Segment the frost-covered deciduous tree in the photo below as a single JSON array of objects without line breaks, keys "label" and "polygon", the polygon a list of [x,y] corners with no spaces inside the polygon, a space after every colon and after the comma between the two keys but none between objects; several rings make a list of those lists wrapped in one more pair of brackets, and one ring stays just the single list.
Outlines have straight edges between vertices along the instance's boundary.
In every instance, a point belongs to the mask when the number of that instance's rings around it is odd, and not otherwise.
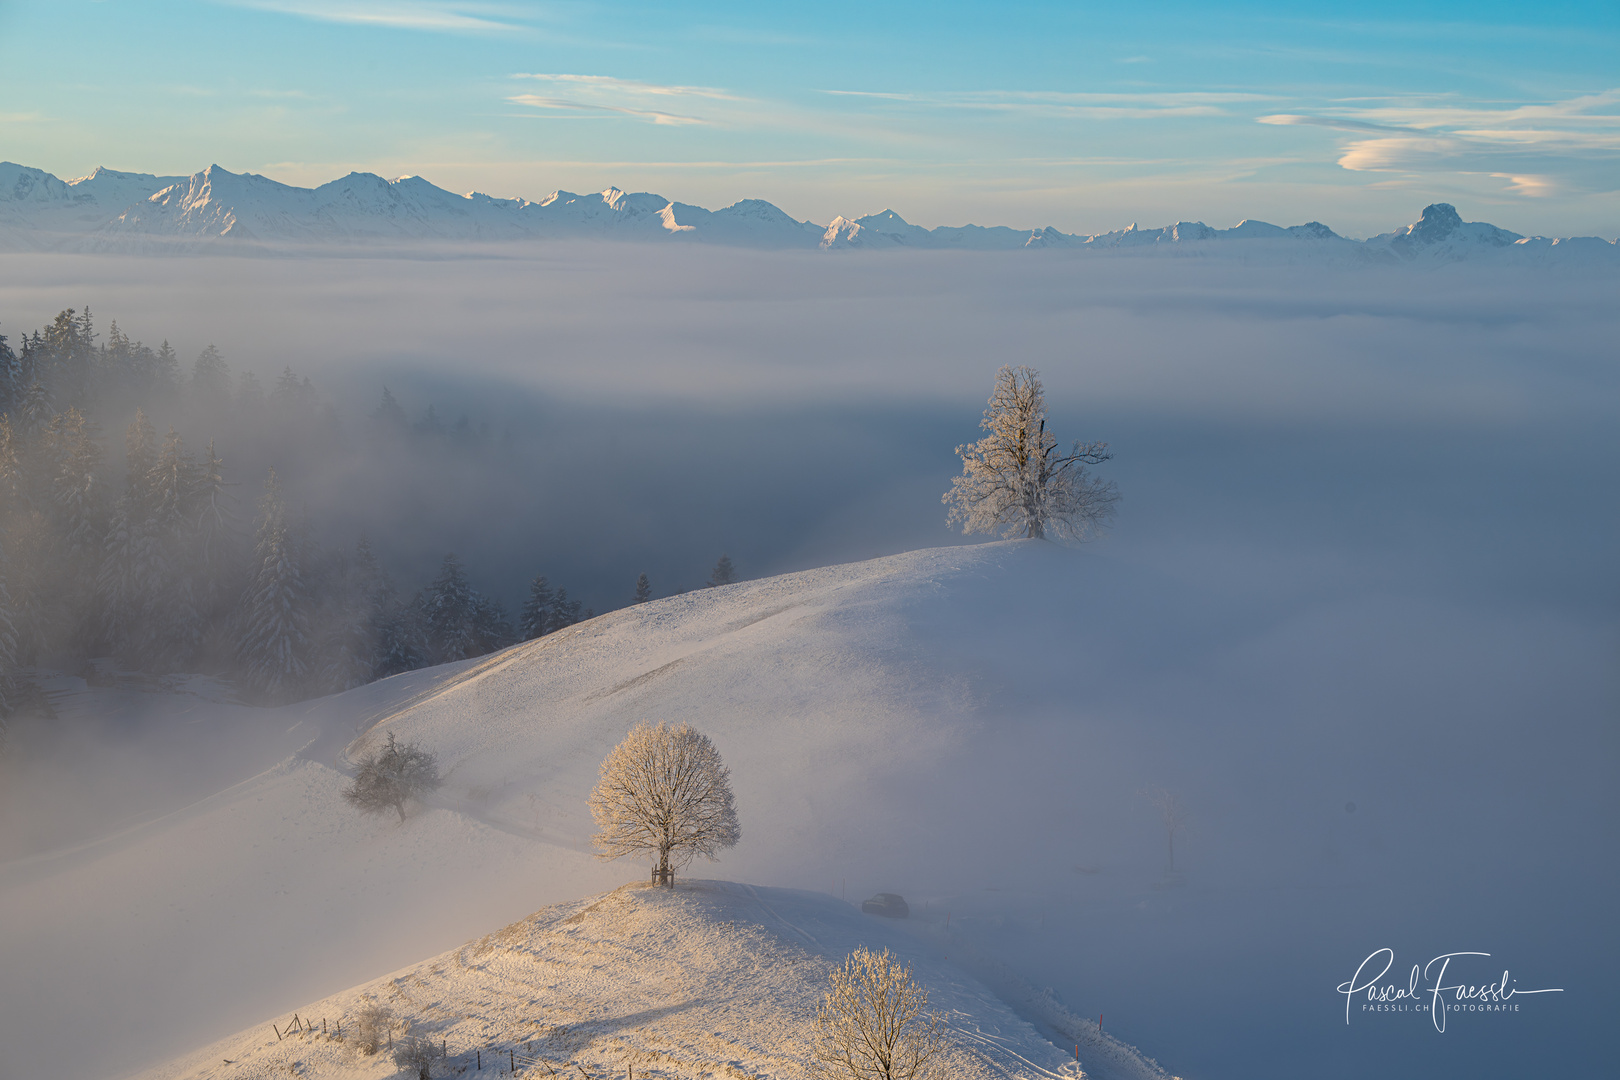
[{"label": "frost-covered deciduous tree", "polygon": [[940,1015],[926,1015],[928,993],[912,979],[908,968],[886,950],[876,953],[859,946],[830,974],[831,986],[817,1012],[813,1050],[818,1073],[841,1080],[923,1080],[940,1075],[938,1067],[946,1047],[945,1024]]},{"label": "frost-covered deciduous tree", "polygon": [[305,577],[307,552],[302,529],[290,521],[273,468],[259,503],[260,512],[250,578],[241,609],[242,630],[237,651],[243,677],[249,687],[262,698],[273,701],[286,700],[298,694],[307,680],[311,598]]},{"label": "frost-covered deciduous tree", "polygon": [[1086,467],[1110,459],[1105,442],[1075,443],[1068,453],[1059,453],[1057,438],[1047,430],[1043,390],[1036,371],[1026,366],[1000,368],[981,426],[988,434],[976,443],[958,446],[955,451],[963,463],[963,475],[956,477],[942,500],[949,508],[948,522],[961,524],[964,533],[998,532],[1007,537],[1018,535],[1078,542],[1096,533],[1113,515],[1118,496],[1115,485],[1092,476]]},{"label": "frost-covered deciduous tree", "polygon": [[345,799],[365,813],[377,813],[391,808],[397,812],[401,823],[405,820],[405,803],[436,790],[441,784],[436,761],[433,755],[414,744],[399,744],[390,730],[387,745],[376,753],[361,759],[353,782],[343,793]]},{"label": "frost-covered deciduous tree", "polygon": [[638,724],[602,763],[599,782],[588,801],[598,831],[593,838],[599,858],[612,859],[639,852],[655,854],[654,882],[674,887],[674,871],[699,854],[714,862],[720,850],[736,845],[741,835],[728,773],[712,741],[686,723],[671,727],[661,722],[656,725]]},{"label": "frost-covered deciduous tree", "polygon": [[1165,788],[1144,789],[1141,793],[1159,814],[1167,833],[1168,870],[1171,874],[1175,874],[1174,857],[1174,841],[1177,833],[1184,828],[1189,816],[1189,812],[1176,795]]}]

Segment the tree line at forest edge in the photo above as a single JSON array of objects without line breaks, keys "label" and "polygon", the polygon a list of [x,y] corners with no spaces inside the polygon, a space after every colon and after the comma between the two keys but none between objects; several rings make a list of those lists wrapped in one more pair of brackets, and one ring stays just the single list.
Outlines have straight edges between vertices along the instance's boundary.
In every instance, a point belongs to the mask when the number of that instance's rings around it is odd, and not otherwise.
[{"label": "tree line at forest edge", "polygon": [[[285,420],[284,440],[336,424],[308,381],[286,369],[268,395],[249,372],[234,380],[217,348],[203,349],[186,379],[168,342],[154,350],[125,336],[115,322],[99,346],[90,313],[67,310],[13,348],[0,335],[0,719],[37,694],[19,672],[48,656],[59,662],[113,655],[127,668],[149,672],[210,671],[230,675],[250,699],[274,703],[341,690],[415,668],[472,657],[561,629],[595,614],[538,575],[515,625],[500,605],[472,588],[457,556],[447,554],[437,577],[410,596],[399,590],[363,535],[350,551],[321,551],[308,522],[293,512],[271,468],[249,533],[232,520],[223,463],[211,440],[201,457],[189,453],[173,427],[161,438],[138,405],[125,433],[122,470],[108,462],[93,415],[132,401],[230,400],[238,412],[269,411]],[[1079,443],[1064,454],[1047,428],[1043,388],[1032,368],[1002,367],[981,422],[986,437],[955,449],[964,469],[944,495],[949,520],[964,530],[1076,542],[1096,532],[1113,514],[1118,491],[1085,468],[1109,459],[1105,443]],[[413,426],[386,387],[371,420],[383,434],[477,442],[491,437],[465,420],[446,430],[431,409]],[[730,558],[722,555],[707,584],[726,585],[737,577]],[[633,603],[652,598],[644,572],[634,587]]]},{"label": "tree line at forest edge", "polygon": [[[205,348],[183,378],[178,357],[166,341],[156,350],[122,335],[115,322],[100,345],[90,313],[68,309],[14,347],[0,334],[0,718],[39,698],[20,671],[46,659],[71,663],[111,655],[126,669],[155,673],[206,671],[229,675],[252,701],[281,702],[344,689],[415,668],[472,657],[561,629],[595,614],[542,575],[534,578],[515,624],[499,603],[473,589],[457,555],[447,555],[436,578],[411,595],[400,591],[363,535],[349,551],[323,551],[270,469],[249,528],[235,521],[224,463],[212,443],[194,455],[174,428],[161,437],[138,405],[125,431],[121,467],[104,448],[96,418],[130,403],[190,399],[275,411],[306,426],[335,423],[310,384],[287,369],[267,394],[250,372],[234,378],[215,346]],[[431,406],[414,426],[386,388],[371,421],[383,433],[468,442],[492,438],[487,428],[441,424]],[[729,584],[737,575],[729,557],[722,556],[708,583]],[[634,584],[633,603],[651,600],[651,586],[644,572]]]}]

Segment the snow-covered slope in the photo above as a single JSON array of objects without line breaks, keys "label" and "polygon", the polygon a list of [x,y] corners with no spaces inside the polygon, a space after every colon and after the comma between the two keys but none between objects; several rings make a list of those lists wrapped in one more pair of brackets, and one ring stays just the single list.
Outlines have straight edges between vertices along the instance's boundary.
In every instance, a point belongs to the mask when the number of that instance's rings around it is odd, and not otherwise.
[{"label": "snow-covered slope", "polygon": [[[55,1025],[71,1014],[101,1034],[78,1052],[83,1075],[106,1075],[178,1053],[282,1010],[475,937],[531,911],[643,877],[642,867],[592,859],[585,799],[604,755],[634,723],[647,719],[690,720],[715,739],[734,775],[745,838],[724,860],[727,873],[772,884],[815,884],[854,874],[857,889],[898,882],[916,897],[938,888],[942,855],[929,830],[957,815],[962,836],[999,819],[931,783],[972,742],[983,695],[994,690],[957,665],[957,647],[930,641],[935,626],[972,627],[974,618],[947,597],[959,586],[1012,572],[1017,580],[1080,566],[1068,554],[1025,542],[932,550],[701,591],[626,609],[489,657],[401,676],[306,705],[261,712],[256,721],[303,748],[263,772],[156,818],[133,822],[100,838],[2,864],[0,905],[23,934],[0,933],[0,1035],[14,1061],[33,1065],[49,1058]],[[389,730],[436,752],[448,781],[429,806],[405,823],[357,816],[340,798],[350,758]]]},{"label": "snow-covered slope", "polygon": [[1285,228],[1250,219],[1226,230],[1189,220],[1160,228],[1131,227],[1092,235],[1067,234],[1050,227],[1028,230],[1002,226],[916,227],[891,209],[857,218],[838,217],[825,226],[797,220],[766,201],[749,198],[715,211],[648,193],[628,193],[614,186],[590,195],[559,191],[537,202],[449,192],[415,176],[392,179],[357,172],[310,190],[251,174],[234,174],[215,164],[190,177],[161,177],[99,168],[89,176],[65,182],[38,169],[0,162],[0,247],[11,251],[60,249],[147,253],[264,252],[283,246],[400,242],[476,242],[571,238],[703,242],[753,248],[1002,250],[1056,248],[1095,253],[1162,253],[1298,259],[1444,262],[1492,257],[1536,265],[1620,265],[1620,248],[1593,237],[1520,244],[1521,236],[1484,223],[1464,223],[1449,204],[1430,205],[1416,224],[1361,242],[1345,239],[1317,221]]},{"label": "snow-covered slope", "polygon": [[[118,825],[0,865],[0,1040],[15,1076],[124,1076],[247,1030],[214,1060],[273,1051],[269,1019],[348,1014],[366,985],[385,986],[455,1048],[512,1038],[519,1009],[543,1025],[578,995],[596,1064],[620,1062],[615,1019],[637,1054],[668,1031],[667,1050],[718,1075],[784,1052],[746,1017],[791,1015],[817,977],[794,983],[786,959],[834,957],[868,926],[848,905],[881,890],[905,894],[922,929],[903,945],[940,996],[1047,1072],[1089,1033],[1042,984],[1183,1073],[1187,1059],[1224,1052],[1227,1075],[1305,1075],[1344,1044],[1339,982],[1414,910],[1447,911],[1446,948],[1497,949],[1552,981],[1575,954],[1558,942],[1512,940],[1469,899],[1486,892],[1585,943],[1601,931],[1580,909],[1546,920],[1530,894],[1608,895],[1581,858],[1598,817],[1557,801],[1551,784],[1594,793],[1603,757],[1579,731],[1611,714],[1609,633],[1450,595],[1391,593],[1387,568],[1347,572],[1330,559],[1283,559],[1259,576],[1226,548],[1074,552],[1018,541],[915,552],[703,590],[628,608],[485,658],[408,674],[294,708],[209,712],[191,698],[186,730],[262,725],[211,794],[168,793]],[[535,912],[646,878],[645,864],[594,860],[586,801],[604,755],[637,721],[690,721],[712,738],[731,770],[744,836],[706,876],[759,883],[760,907],[746,890],[684,897],[662,942],[641,893],[621,893],[586,930],[586,964],[546,981],[569,932],[560,910],[521,925],[485,961],[458,947]],[[352,758],[391,732],[437,753],[447,783],[406,821],[357,815],[341,798]],[[697,988],[758,975],[732,998],[657,1017],[685,996],[593,964],[617,954],[635,966],[680,942],[717,941],[726,922],[742,925],[737,949],[682,961]],[[1193,809],[1167,875],[1165,835],[1142,792],[1163,785]],[[1512,777],[1490,806],[1477,802],[1481,777]],[[342,1050],[310,1042],[273,1068]],[[1086,1044],[1081,1062],[1102,1076],[1106,1044]],[[1568,1038],[1593,1038],[1573,1001]],[[354,1075],[390,1075],[371,1058]]]},{"label": "snow-covered slope", "polygon": [[0,226],[20,232],[36,234],[40,246],[58,242],[57,237],[78,237],[101,227],[130,207],[185,178],[116,171],[99,167],[87,176],[64,182],[47,172],[0,161]]},{"label": "snow-covered slope", "polygon": [[[447,1054],[440,1068],[453,1072],[510,1067],[615,1076],[631,1071],[650,1080],[720,1076],[782,1078],[810,1076],[810,1029],[830,972],[855,946],[888,950],[907,965],[951,1030],[945,1068],[952,1079],[1074,1077],[1074,1058],[949,957],[952,940],[938,923],[880,919],[826,894],[706,880],[680,881],[673,892],[636,883],[580,900],[558,904],[412,967],[291,1010],[143,1074],[147,1080],[193,1080],[289,1070],[303,1077],[393,1076],[386,1052],[369,1058],[356,1048],[356,1016],[368,1005],[388,1008],[395,1037],[428,1038]],[[1067,1046],[1076,1046],[1086,1075],[1097,1080],[1169,1080],[1168,1074],[1134,1049],[1054,1004],[1036,1019]]]}]

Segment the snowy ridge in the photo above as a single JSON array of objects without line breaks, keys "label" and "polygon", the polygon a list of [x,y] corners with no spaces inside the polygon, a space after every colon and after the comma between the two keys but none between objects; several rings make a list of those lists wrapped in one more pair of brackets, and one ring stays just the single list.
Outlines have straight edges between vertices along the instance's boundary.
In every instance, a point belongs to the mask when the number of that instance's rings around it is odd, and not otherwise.
[{"label": "snowy ridge", "polygon": [[[412,967],[303,1006],[143,1074],[143,1079],[200,1080],[293,1069],[301,1076],[393,1076],[387,1053],[365,1057],[354,1046],[355,1016],[367,1003],[383,1004],[393,1013],[396,1034],[429,1038],[446,1050],[451,1072],[518,1066],[598,1076],[636,1075],[667,1080],[721,1076],[784,1078],[810,1076],[809,1031],[831,968],[857,945],[889,949],[911,968],[951,1027],[948,1075],[963,1080],[1016,1077],[1031,1080],[1076,1076],[1073,1059],[974,977],[941,957],[953,944],[942,935],[862,914],[852,905],[822,894],[717,881],[685,880],[672,892],[638,884],[540,910],[527,918]],[[1084,1074],[1097,1080],[1170,1080],[1167,1074],[1132,1049],[1092,1033],[1083,1043]]]},{"label": "snowy ridge", "polygon": [[64,182],[48,172],[0,162],[0,247],[9,250],[67,250],[141,253],[268,252],[279,246],[400,242],[484,242],[583,238],[643,242],[703,242],[735,247],[772,249],[877,250],[912,249],[989,251],[1056,248],[1093,253],[1160,253],[1408,263],[1501,259],[1528,264],[1620,265],[1620,247],[1596,237],[1530,239],[1486,223],[1465,223],[1450,204],[1432,204],[1412,225],[1362,241],[1343,238],[1318,221],[1286,228],[1251,219],[1225,230],[1189,220],[1158,228],[1130,227],[1093,235],[1068,234],[1050,227],[1030,229],[972,225],[925,228],[909,223],[892,209],[858,218],[837,217],[825,226],[798,220],[765,200],[747,199],[715,211],[648,193],[628,193],[614,186],[590,195],[558,191],[537,202],[448,192],[415,175],[393,179],[358,172],[309,190],[213,165],[187,178],[98,170],[85,177]]}]

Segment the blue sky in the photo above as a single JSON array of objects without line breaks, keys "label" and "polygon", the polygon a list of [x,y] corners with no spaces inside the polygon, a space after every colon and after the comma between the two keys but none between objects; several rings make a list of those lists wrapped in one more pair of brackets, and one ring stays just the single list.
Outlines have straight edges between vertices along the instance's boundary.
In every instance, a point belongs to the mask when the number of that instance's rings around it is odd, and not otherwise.
[{"label": "blue sky", "polygon": [[1352,236],[1409,222],[1428,201],[1454,201],[1468,218],[1544,234],[1620,233],[1620,4],[1254,4],[928,3],[781,5],[726,3],[454,2],[450,0],[62,0],[0,3],[0,157],[75,177],[97,166],[185,174],[211,163],[311,186],[353,170],[420,175],[454,190],[540,198],[556,188],[593,191],[611,184],[711,206],[759,196],[814,221],[890,208],[923,225],[977,223],[1087,231],[1196,218],[1221,226],[1252,216],[1287,224],[1316,218]]}]

